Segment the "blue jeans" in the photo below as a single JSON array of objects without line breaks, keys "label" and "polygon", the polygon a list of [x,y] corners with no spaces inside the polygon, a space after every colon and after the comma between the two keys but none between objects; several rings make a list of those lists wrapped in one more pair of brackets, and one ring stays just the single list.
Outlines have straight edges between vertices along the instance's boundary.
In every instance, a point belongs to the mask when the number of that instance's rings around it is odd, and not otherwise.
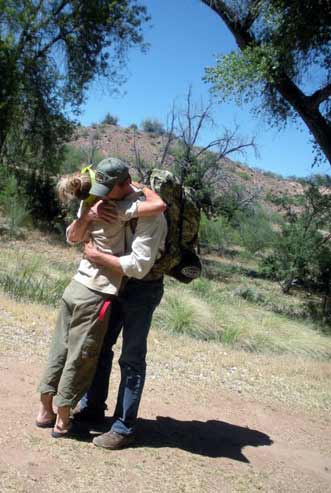
[{"label": "blue jeans", "polygon": [[114,420],[111,430],[125,435],[133,433],[134,428],[145,380],[146,366],[147,339],[154,311],[160,302],[163,294],[163,280],[149,281],[130,279],[122,291],[112,304],[112,310],[108,330],[105,336],[95,376],[91,386],[80,402],[80,409],[91,413],[91,415],[100,416],[107,407],[106,402],[108,395],[109,380],[112,367],[113,353],[113,346],[116,342],[122,329],[123,331],[122,351],[119,361],[121,372],[121,378],[114,416]]}]

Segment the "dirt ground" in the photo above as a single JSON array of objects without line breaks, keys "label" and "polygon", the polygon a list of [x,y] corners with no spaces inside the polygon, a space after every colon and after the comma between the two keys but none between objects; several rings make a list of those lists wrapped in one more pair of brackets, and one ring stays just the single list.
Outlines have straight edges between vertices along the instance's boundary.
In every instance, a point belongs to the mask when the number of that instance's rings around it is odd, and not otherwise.
[{"label": "dirt ground", "polygon": [[[228,385],[217,373],[225,372],[225,367],[218,366],[216,362],[236,357],[221,351],[220,345],[177,339],[152,330],[150,340],[150,361],[148,377],[141,406],[135,447],[119,451],[109,451],[97,448],[91,443],[92,435],[86,440],[56,440],[50,437],[50,431],[36,428],[33,424],[39,400],[35,390],[46,357],[49,335],[41,320],[53,321],[54,311],[45,308],[38,321],[36,308],[27,305],[10,312],[11,303],[3,299],[8,304],[2,312],[0,344],[0,385],[1,407],[0,434],[0,492],[7,492],[140,492],[245,492],[256,491],[279,492],[331,492],[331,438],[329,413],[319,409],[311,410],[303,409],[295,400],[283,402],[273,397],[266,399],[267,389],[250,393]],[[110,416],[114,404],[119,376],[118,368],[114,367],[109,404]],[[200,359],[203,353],[213,367],[204,374],[202,369],[209,366]],[[236,371],[227,363],[230,376]]]}]

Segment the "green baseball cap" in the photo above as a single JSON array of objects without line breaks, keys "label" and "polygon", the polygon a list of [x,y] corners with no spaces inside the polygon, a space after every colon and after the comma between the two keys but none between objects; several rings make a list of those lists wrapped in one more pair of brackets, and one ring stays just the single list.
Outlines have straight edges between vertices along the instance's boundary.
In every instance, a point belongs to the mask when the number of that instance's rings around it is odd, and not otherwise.
[{"label": "green baseball cap", "polygon": [[95,182],[93,183],[89,193],[96,196],[101,197],[105,197],[113,188],[115,184],[120,183],[126,180],[129,176],[129,168],[124,162],[117,158],[109,157],[99,162],[95,169]]}]

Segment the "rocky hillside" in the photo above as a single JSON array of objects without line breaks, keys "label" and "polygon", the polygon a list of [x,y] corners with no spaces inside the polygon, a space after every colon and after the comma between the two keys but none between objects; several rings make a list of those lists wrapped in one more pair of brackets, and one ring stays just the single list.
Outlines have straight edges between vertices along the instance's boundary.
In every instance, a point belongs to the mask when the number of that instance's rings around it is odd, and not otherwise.
[{"label": "rocky hillside", "polygon": [[[72,143],[75,147],[97,152],[102,156],[113,155],[127,159],[135,167],[137,152],[146,163],[155,163],[156,168],[164,148],[166,138],[161,135],[145,132],[132,128],[124,128],[116,125],[96,124],[89,127],[78,127]],[[246,166],[241,163],[226,159],[219,163],[223,173],[216,178],[218,186],[222,189],[222,174],[226,176],[229,182],[240,185],[250,192],[257,192],[261,201],[273,202],[283,195],[294,197],[302,195],[303,187],[299,181],[287,179],[270,172]],[[172,161],[169,157],[167,165]]]}]

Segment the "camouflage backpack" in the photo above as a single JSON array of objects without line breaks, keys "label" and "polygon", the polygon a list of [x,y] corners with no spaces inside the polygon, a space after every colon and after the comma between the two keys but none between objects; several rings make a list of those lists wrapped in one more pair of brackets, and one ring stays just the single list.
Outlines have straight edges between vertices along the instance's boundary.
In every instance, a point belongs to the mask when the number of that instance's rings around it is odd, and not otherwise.
[{"label": "camouflage backpack", "polygon": [[200,219],[200,211],[195,202],[193,190],[187,187],[182,186],[179,181],[171,172],[164,170],[154,169],[151,176],[150,181],[151,188],[160,196],[167,205],[167,209],[165,215],[167,220],[168,228],[165,251],[161,258],[157,260],[147,277],[149,279],[160,277],[164,273],[182,282],[188,283],[195,279],[201,275],[201,263],[199,258],[196,253],[198,241],[198,234]]}]

